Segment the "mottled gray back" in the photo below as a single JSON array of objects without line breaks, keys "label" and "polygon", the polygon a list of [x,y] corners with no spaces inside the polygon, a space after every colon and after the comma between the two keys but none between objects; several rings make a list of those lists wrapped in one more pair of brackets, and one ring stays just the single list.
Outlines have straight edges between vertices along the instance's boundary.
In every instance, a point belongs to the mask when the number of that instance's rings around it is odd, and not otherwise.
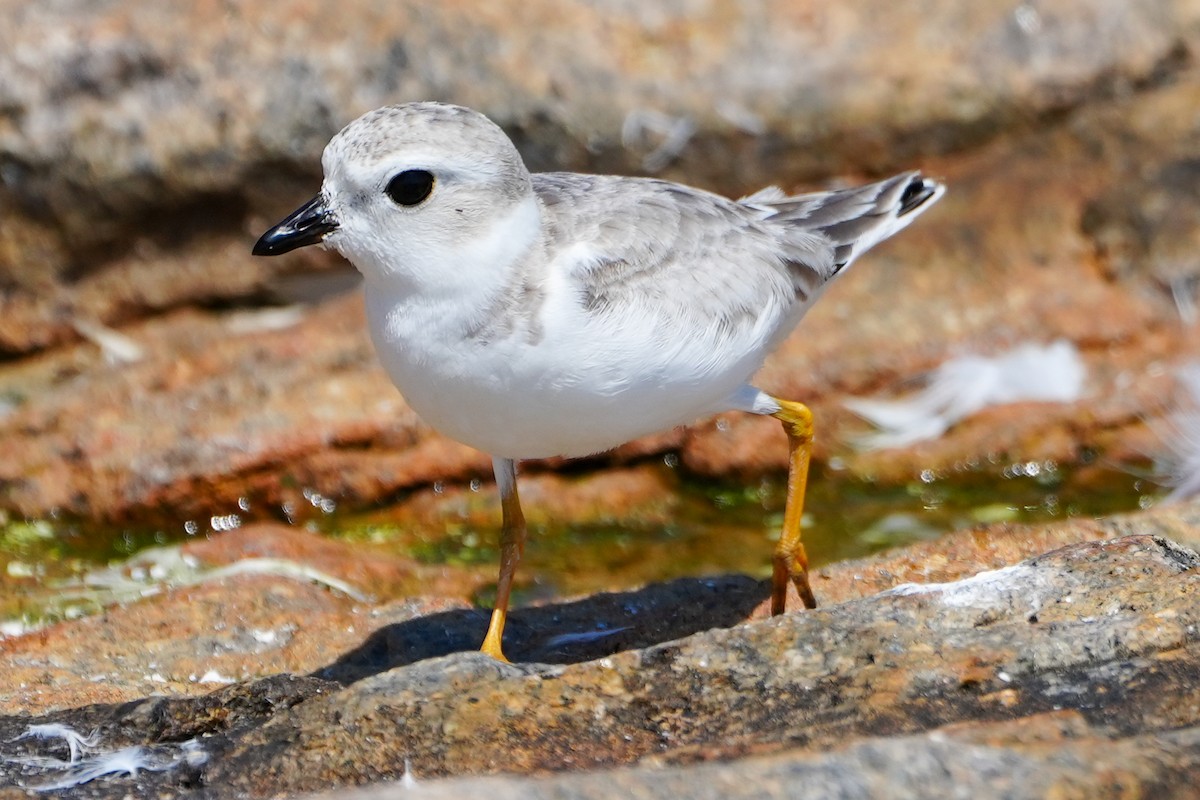
[{"label": "mottled gray back", "polygon": [[551,242],[585,244],[592,257],[576,268],[585,309],[594,313],[629,312],[630,306],[693,327],[709,327],[725,332],[751,324],[768,308],[783,309],[806,300],[825,279],[832,266],[832,248],[820,238],[765,222],[758,210],[714,194],[661,180],[546,172],[533,177],[535,191],[545,207],[544,224]]}]

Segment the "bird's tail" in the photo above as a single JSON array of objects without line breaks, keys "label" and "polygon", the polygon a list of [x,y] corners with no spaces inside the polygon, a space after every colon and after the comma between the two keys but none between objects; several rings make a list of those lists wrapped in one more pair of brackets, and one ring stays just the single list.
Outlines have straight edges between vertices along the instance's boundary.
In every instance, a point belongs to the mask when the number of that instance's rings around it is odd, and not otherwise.
[{"label": "bird's tail", "polygon": [[905,227],[941,197],[945,190],[944,184],[912,171],[878,182],[851,188],[793,196],[787,196],[777,188],[766,189],[739,201],[762,212],[764,219],[793,224],[799,230],[819,234],[834,246],[833,273],[840,271],[865,251]]}]

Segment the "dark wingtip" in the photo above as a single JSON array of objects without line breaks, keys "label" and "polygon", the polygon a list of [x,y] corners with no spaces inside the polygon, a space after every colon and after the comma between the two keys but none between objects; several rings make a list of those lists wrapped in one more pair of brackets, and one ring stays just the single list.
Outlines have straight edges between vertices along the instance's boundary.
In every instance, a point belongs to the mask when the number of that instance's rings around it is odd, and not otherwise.
[{"label": "dark wingtip", "polygon": [[931,199],[944,191],[944,184],[916,173],[911,179],[901,195],[899,215],[903,216],[919,208]]}]

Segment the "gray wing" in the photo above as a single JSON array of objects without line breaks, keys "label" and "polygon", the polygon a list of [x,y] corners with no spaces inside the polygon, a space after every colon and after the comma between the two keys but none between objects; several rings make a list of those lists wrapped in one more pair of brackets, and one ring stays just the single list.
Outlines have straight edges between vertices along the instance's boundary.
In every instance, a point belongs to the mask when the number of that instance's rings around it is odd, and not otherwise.
[{"label": "gray wing", "polygon": [[543,205],[548,232],[555,242],[575,244],[583,254],[571,266],[580,288],[580,301],[590,313],[644,313],[667,323],[666,328],[691,331],[706,329],[725,335],[765,323],[773,331],[795,322],[822,285],[865,251],[907,225],[941,196],[945,186],[912,171],[870,185],[788,197],[774,187],[738,201],[662,180],[557,173],[534,174],[533,186]]},{"label": "gray wing", "polygon": [[682,330],[715,329],[724,334],[756,324],[765,313],[783,321],[798,304],[803,304],[834,271],[834,247],[823,235],[795,226],[777,226],[762,209],[689,187],[660,180],[557,173],[534,174],[534,188],[543,205],[548,232],[554,241],[574,243],[583,255],[571,265],[584,308],[591,313],[646,313]]}]

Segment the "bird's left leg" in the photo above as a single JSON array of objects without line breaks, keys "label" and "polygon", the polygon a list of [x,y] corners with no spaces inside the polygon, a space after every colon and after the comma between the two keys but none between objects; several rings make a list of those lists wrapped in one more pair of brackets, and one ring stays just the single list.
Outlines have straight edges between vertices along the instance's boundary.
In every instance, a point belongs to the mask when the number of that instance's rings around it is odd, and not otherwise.
[{"label": "bird's left leg", "polygon": [[774,397],[746,384],[730,400],[730,407],[755,414],[772,416],[781,421],[789,442],[789,469],[783,527],[773,557],[773,578],[771,612],[775,616],[785,611],[788,581],[795,585],[805,607],[811,609],[817,606],[809,581],[807,556],[801,538],[801,523],[813,436],[813,418],[810,410],[803,404]]},{"label": "bird's left leg", "polygon": [[485,639],[480,650],[500,661],[508,662],[502,651],[502,636],[506,620],[512,584],[516,569],[522,555],[526,538],[526,525],[520,505],[517,490],[516,461],[504,458],[493,458],[493,467],[502,507],[502,522],[500,568],[496,600]]},{"label": "bird's left leg", "polygon": [[813,436],[813,420],[811,411],[803,403],[771,398],[780,408],[771,415],[781,421],[789,441],[789,469],[783,526],[780,539],[773,556],[773,584],[771,614],[777,615],[785,612],[788,579],[794,584],[805,607],[809,609],[816,608],[817,604],[809,582],[807,555],[801,539],[801,524]]}]

